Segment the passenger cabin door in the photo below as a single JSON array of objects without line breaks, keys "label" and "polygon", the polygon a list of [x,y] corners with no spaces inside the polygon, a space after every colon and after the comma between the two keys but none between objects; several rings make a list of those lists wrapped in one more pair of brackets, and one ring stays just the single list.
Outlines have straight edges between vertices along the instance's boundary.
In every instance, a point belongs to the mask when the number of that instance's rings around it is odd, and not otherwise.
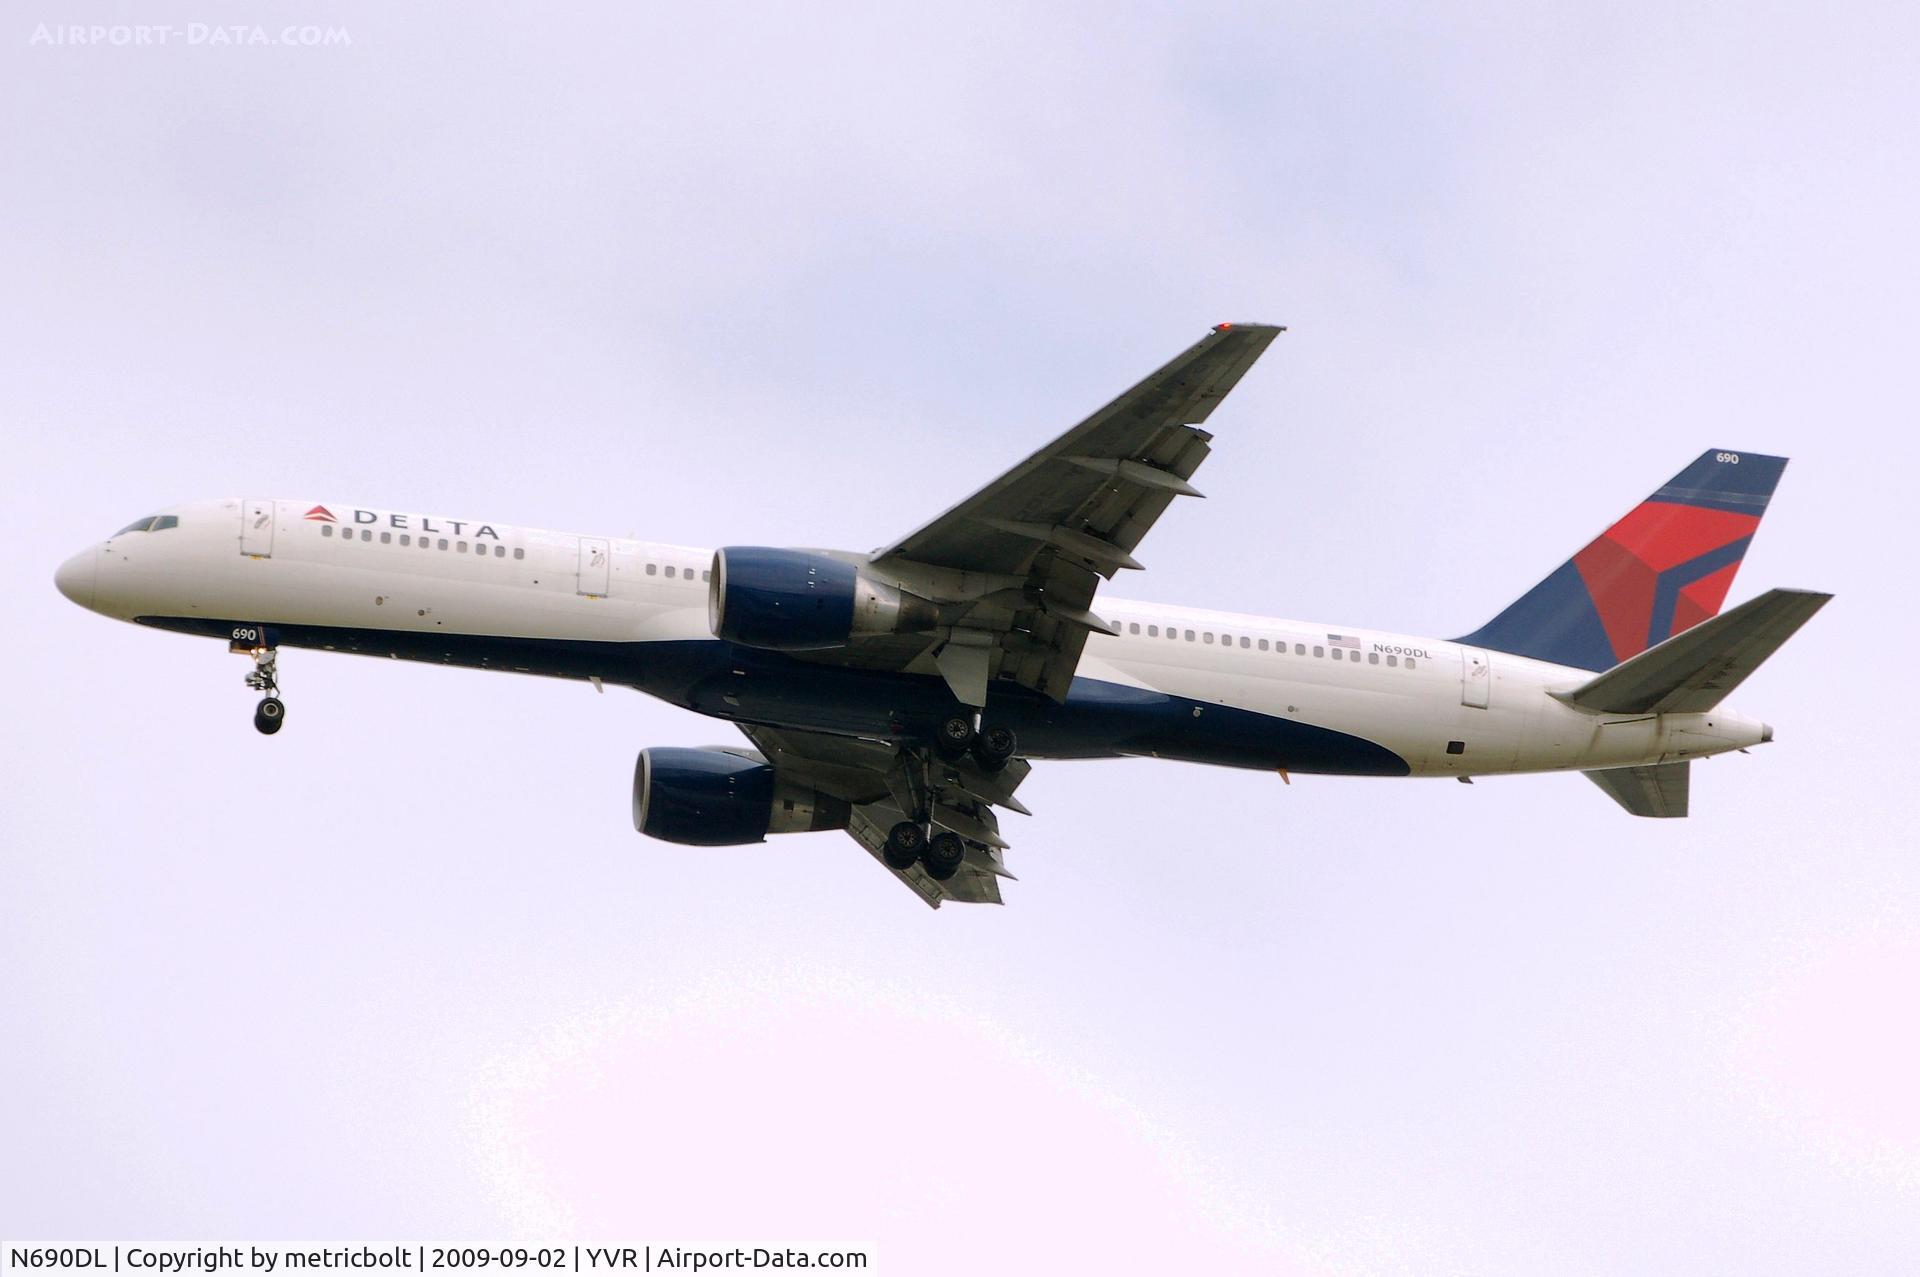
[{"label": "passenger cabin door", "polygon": [[271,556],[274,535],[275,503],[271,500],[246,499],[242,503],[242,520],[240,551],[243,555],[262,558]]},{"label": "passenger cabin door", "polygon": [[603,539],[579,538],[578,576],[577,593],[588,596],[603,597],[609,593],[610,555],[608,543]]},{"label": "passenger cabin door", "polygon": [[1464,707],[1484,709],[1489,707],[1491,675],[1489,659],[1486,653],[1479,649],[1462,647],[1461,651],[1462,665],[1462,703]]}]

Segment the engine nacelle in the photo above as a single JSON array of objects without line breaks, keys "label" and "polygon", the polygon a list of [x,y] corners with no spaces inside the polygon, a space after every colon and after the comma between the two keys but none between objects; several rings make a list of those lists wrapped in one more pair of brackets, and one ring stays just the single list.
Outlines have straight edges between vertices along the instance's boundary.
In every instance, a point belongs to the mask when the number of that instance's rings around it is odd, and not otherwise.
[{"label": "engine nacelle", "polygon": [[854,636],[931,631],[938,625],[938,611],[932,603],[892,585],[855,563],[813,551],[760,547],[726,547],[716,552],[710,574],[709,619],[714,636],[754,648],[785,651],[825,650],[845,646]]},{"label": "engine nacelle", "polygon": [[850,816],[849,803],[787,780],[759,756],[719,749],[662,747],[641,750],[636,764],[632,793],[633,822],[637,831],[651,837],[680,844],[707,846],[739,845],[762,842],[769,833],[846,829]]}]

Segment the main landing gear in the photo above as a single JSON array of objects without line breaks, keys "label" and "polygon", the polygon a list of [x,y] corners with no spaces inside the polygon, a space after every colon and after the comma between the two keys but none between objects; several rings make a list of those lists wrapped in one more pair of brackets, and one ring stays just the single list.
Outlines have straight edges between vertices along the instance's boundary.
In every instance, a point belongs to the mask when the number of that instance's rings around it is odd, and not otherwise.
[{"label": "main landing gear", "polygon": [[914,818],[897,822],[891,829],[881,850],[882,860],[892,869],[903,872],[918,863],[936,881],[950,880],[965,862],[967,843],[959,833],[944,828],[935,832],[930,814],[939,795],[934,776],[936,765],[929,753],[953,764],[970,757],[978,768],[989,775],[998,774],[1017,753],[1018,743],[1015,733],[1004,725],[980,729],[976,716],[955,713],[937,723],[929,749],[923,745],[910,749],[908,767],[914,798]]},{"label": "main landing gear", "polygon": [[270,647],[256,647],[251,650],[255,668],[245,677],[247,687],[266,694],[256,707],[253,720],[256,730],[265,735],[277,734],[284,722],[285,708],[278,694],[277,675],[277,649]]},{"label": "main landing gear", "polygon": [[974,716],[954,714],[942,719],[936,730],[934,741],[936,752],[949,761],[956,761],[970,754],[983,771],[997,774],[1017,752],[1017,737],[1010,728],[999,726],[980,729]]},{"label": "main landing gear", "polygon": [[891,868],[901,872],[920,862],[929,875],[940,882],[953,878],[965,860],[966,843],[960,835],[949,830],[942,830],[929,837],[926,824],[909,820],[897,823],[890,831],[883,850],[883,860]]}]

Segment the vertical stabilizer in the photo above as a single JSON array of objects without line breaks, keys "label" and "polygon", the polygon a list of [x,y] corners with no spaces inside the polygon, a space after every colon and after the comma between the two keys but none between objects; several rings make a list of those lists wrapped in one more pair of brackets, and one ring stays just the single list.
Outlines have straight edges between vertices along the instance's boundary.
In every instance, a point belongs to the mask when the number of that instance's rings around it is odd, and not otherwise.
[{"label": "vertical stabilizer", "polygon": [[1458,640],[1466,644],[1592,670],[1608,669],[1717,614],[1786,464],[1786,458],[1710,449],[1482,628]]}]

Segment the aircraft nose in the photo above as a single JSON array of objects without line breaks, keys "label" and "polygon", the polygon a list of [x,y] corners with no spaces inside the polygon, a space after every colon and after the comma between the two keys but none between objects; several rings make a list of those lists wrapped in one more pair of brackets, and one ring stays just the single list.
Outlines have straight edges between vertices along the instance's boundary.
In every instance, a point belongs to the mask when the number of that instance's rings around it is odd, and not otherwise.
[{"label": "aircraft nose", "polygon": [[71,601],[83,607],[92,609],[95,598],[98,550],[90,548],[64,562],[56,571],[54,581],[57,589]]}]

